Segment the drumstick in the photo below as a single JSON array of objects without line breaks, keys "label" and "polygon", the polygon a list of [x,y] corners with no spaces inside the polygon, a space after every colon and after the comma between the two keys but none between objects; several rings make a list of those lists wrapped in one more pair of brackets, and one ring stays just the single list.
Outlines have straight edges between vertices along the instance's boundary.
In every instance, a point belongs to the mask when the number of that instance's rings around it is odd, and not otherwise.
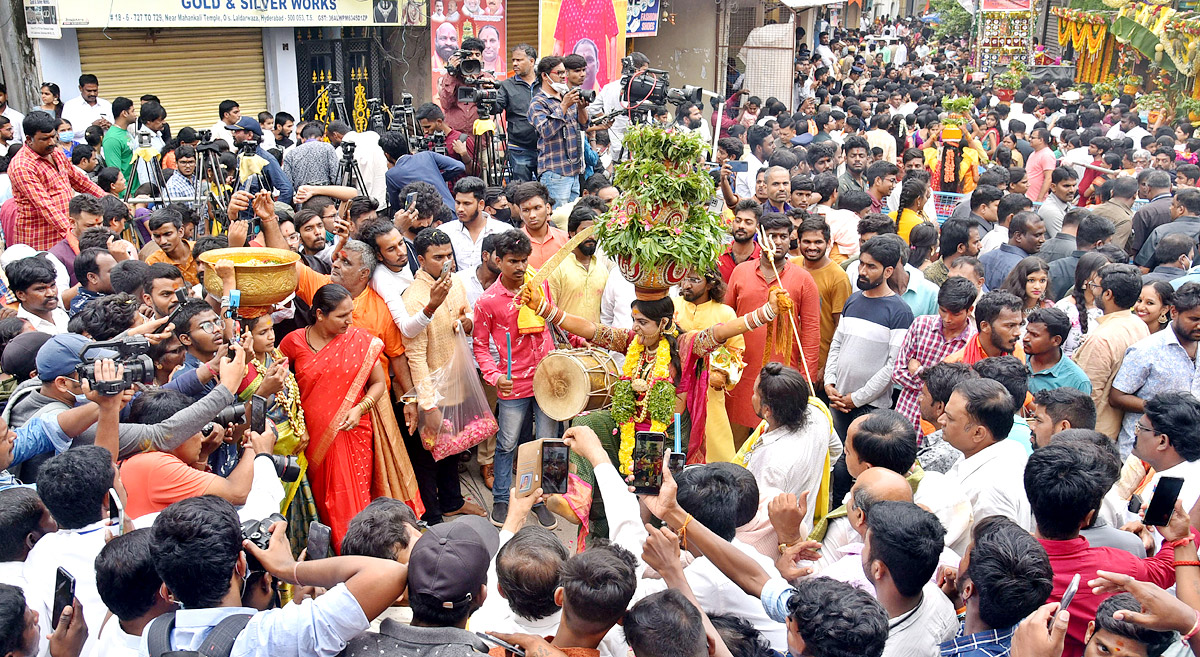
[{"label": "drumstick", "polygon": [[511,382],[512,378],[512,346],[511,333],[507,333],[506,336],[507,358],[507,377]]},{"label": "drumstick", "polygon": [[682,453],[681,446],[681,413],[675,413],[674,420],[674,453]]},{"label": "drumstick", "polygon": [[[781,289],[783,289],[783,286],[780,274],[774,263],[774,256],[775,246],[769,239],[761,226],[758,230],[758,236],[762,250],[768,254],[769,262]],[[808,381],[811,395],[815,396],[815,390],[807,364],[803,348],[795,321],[789,320],[800,355],[800,361],[804,371],[805,377]],[[782,309],[780,313],[782,316]]]}]

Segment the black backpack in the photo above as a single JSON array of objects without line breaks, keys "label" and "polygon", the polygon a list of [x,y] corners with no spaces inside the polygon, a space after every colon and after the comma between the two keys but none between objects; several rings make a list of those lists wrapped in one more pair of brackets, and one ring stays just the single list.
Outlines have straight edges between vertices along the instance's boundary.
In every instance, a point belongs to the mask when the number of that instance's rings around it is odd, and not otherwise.
[{"label": "black backpack", "polygon": [[153,620],[147,630],[148,651],[151,657],[229,657],[235,641],[251,618],[251,614],[238,614],[226,618],[219,623],[209,632],[199,650],[195,651],[185,650],[172,650],[170,638],[175,626],[175,612],[169,612]]}]

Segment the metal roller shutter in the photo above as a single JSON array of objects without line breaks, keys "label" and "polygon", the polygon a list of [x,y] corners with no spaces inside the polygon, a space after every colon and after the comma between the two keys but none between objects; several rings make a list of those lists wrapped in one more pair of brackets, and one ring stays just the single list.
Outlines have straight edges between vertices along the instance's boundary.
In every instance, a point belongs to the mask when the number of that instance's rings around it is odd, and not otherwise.
[{"label": "metal roller shutter", "polygon": [[210,127],[218,120],[218,105],[222,100],[232,99],[238,102],[244,115],[251,116],[267,109],[261,28],[218,29],[196,28],[164,28],[160,29],[82,29],[78,31],[78,44],[82,71],[98,76],[102,97],[110,101],[121,95],[134,100],[136,109],[139,97],[147,93],[157,95],[168,113],[167,120],[174,132],[187,125],[198,129]]},{"label": "metal roller shutter", "polygon": [[510,51],[505,57],[511,56],[511,49],[520,44],[528,44],[538,49],[538,30],[539,0],[507,0],[506,8],[507,16],[507,45]]}]

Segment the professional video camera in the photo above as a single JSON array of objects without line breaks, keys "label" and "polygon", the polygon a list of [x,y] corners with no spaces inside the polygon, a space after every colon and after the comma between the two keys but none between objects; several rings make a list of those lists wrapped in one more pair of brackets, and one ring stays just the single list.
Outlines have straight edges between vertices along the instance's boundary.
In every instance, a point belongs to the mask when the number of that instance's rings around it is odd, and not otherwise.
[{"label": "professional video camera", "polygon": [[431,135],[418,134],[410,136],[410,150],[414,152],[425,151],[432,151],[441,155],[447,155],[446,136],[444,133],[435,133]]},{"label": "professional video camera", "polygon": [[701,87],[686,85],[681,88],[670,88],[669,74],[666,70],[648,69],[641,73],[637,73],[637,69],[631,57],[622,58],[621,103],[629,109],[620,110],[620,114],[630,114],[636,118],[646,116],[651,105],[665,105],[669,103],[677,106],[689,101],[698,105],[702,103],[703,91]]},{"label": "professional video camera", "polygon": [[478,78],[464,79],[464,85],[457,88],[457,103],[477,104],[477,112],[480,118],[485,119],[499,113],[499,92],[494,81]]},{"label": "professional video camera", "polygon": [[[244,541],[249,541],[257,547],[263,550],[268,550],[271,536],[271,527],[277,522],[285,522],[286,518],[278,513],[274,513],[261,520],[248,520],[241,524],[241,533]],[[259,561],[248,551],[244,551],[247,562],[247,568],[249,572],[261,572],[266,570]]]},{"label": "professional video camera", "polygon": [[[84,362],[76,365],[76,373],[89,382],[91,389],[104,396],[114,396],[138,383],[148,384],[154,381],[155,369],[152,359],[147,355],[150,345],[148,339],[142,336],[129,336],[115,340],[90,343],[81,350],[79,356]],[[97,381],[95,372],[96,362],[105,356],[88,357],[88,353],[98,349],[112,349],[118,353],[113,359],[120,366],[124,365],[123,378],[118,381]]]},{"label": "professional video camera", "polygon": [[[478,76],[482,74],[482,61],[475,51],[459,49],[447,60],[445,67],[448,74],[461,78]],[[458,59],[458,64],[451,64],[449,60]]]},{"label": "professional video camera", "polygon": [[152,148],[152,143],[153,133],[147,128],[143,126],[136,133],[138,148]]},{"label": "professional video camera", "polygon": [[240,144],[240,155],[245,157],[254,156],[257,154],[257,150],[260,143],[258,140],[252,139],[248,139]]},{"label": "professional video camera", "polygon": [[353,159],[356,146],[356,142],[347,141],[343,140],[340,146],[344,157],[349,160]]},{"label": "professional video camera", "polygon": [[206,129],[198,131],[198,137],[201,144],[212,142],[212,129]]}]

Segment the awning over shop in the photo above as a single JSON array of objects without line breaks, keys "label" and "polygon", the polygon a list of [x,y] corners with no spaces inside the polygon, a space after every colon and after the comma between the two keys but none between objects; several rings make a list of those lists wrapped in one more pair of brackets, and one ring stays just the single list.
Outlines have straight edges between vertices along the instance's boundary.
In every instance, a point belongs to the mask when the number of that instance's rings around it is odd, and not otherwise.
[{"label": "awning over shop", "polygon": [[789,8],[797,11],[810,8],[815,7],[833,4],[842,4],[846,0],[782,0],[783,4]]}]

